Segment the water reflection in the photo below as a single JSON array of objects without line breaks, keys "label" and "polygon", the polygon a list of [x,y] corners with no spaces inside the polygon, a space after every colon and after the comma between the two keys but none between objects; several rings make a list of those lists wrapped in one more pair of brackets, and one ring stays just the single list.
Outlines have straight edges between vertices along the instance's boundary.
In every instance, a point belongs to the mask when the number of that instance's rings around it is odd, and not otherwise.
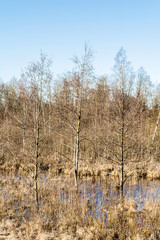
[{"label": "water reflection", "polygon": [[[77,201],[87,209],[86,213],[86,217],[88,216],[87,214],[95,214],[95,217],[101,218],[103,214],[110,206],[114,204],[116,205],[118,201],[121,193],[117,190],[116,185],[117,185],[116,181],[109,176],[106,180],[98,179],[96,181],[88,180],[84,179],[79,181],[78,192],[78,197],[79,198],[75,199],[75,195],[72,191],[74,184],[73,178],[69,180],[63,177],[59,178],[47,178],[46,176],[42,176],[39,180],[40,191],[44,192],[44,190],[49,192],[54,191],[55,193],[54,197],[56,197],[59,202],[64,204],[63,212],[66,206],[66,209],[69,203],[72,208]],[[6,179],[1,179],[5,184],[0,185],[0,189],[1,197],[5,200],[14,200],[11,207],[15,208],[15,213],[17,216],[19,208],[22,208],[22,200],[23,202],[23,213],[25,218],[29,219],[30,213],[30,206],[32,206],[34,197],[34,191],[33,187],[34,183],[34,180],[20,178],[16,176],[14,179],[10,179],[7,176]],[[160,200],[160,181],[148,181],[142,179],[135,183],[131,181],[126,183],[124,187],[124,197],[127,199],[131,199],[135,201],[138,209],[140,211],[144,205],[145,201],[149,201]],[[13,182],[16,190],[21,183],[23,187],[27,184],[28,193],[23,193],[19,192],[19,195],[15,194],[16,191],[11,188],[8,188],[7,184],[11,184]],[[40,199],[40,204],[42,210],[45,205],[50,203],[46,203],[43,193]],[[106,213],[104,221],[108,218]],[[48,217],[43,214],[42,217]],[[30,197],[33,195],[32,200]],[[49,201],[53,201],[49,199]]]},{"label": "water reflection", "polygon": [[[114,180],[108,178],[106,182],[106,180],[96,179],[98,180],[93,183],[92,181],[81,181],[79,184],[78,190],[78,194],[80,202],[86,206],[88,205],[92,206],[93,209],[94,206],[94,211],[93,211],[96,215],[96,217],[101,217],[103,211],[108,209],[112,204],[113,207],[113,204],[118,204],[118,202],[120,198],[120,192],[117,190],[116,185]],[[149,181],[141,179],[136,183],[131,181],[131,182],[125,184],[124,189],[124,198],[127,199],[131,199],[135,201],[137,206],[137,210],[141,210],[144,205],[145,201],[149,201],[160,200],[160,181]],[[64,202],[69,200],[69,195],[63,190],[61,190],[60,199],[63,203]],[[106,217],[107,219],[107,214]]]}]

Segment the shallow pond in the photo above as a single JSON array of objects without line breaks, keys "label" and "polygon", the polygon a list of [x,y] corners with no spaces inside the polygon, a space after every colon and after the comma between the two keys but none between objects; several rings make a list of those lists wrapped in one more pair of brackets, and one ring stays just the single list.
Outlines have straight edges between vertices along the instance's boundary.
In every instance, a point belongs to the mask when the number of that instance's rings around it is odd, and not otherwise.
[{"label": "shallow pond", "polygon": [[[116,187],[116,181],[115,181],[109,177],[108,177],[107,181],[106,181],[99,179],[93,182],[93,181],[86,180],[79,183],[78,191],[79,193],[79,198],[82,202],[86,203],[86,202],[91,204],[95,208],[95,212],[97,216],[100,216],[102,211],[112,205],[117,203],[120,198],[120,192]],[[141,210],[144,205],[145,201],[153,201],[158,200],[160,203],[160,181],[150,181],[142,179],[136,182],[136,183],[131,181],[131,182],[125,184],[124,187],[124,198],[126,199],[130,199],[134,200],[137,206],[137,210]],[[61,201],[65,201],[69,200],[69,197],[65,190],[61,190],[61,192],[60,197]]]},{"label": "shallow pond", "polygon": [[[119,190],[117,190],[116,185],[117,185],[116,180],[108,176],[105,180],[99,179],[94,180],[88,179],[79,180],[78,191],[78,200],[80,204],[86,206],[87,204],[92,206],[92,210],[94,207],[94,214],[96,214],[96,217],[100,217],[103,210],[114,204],[117,204],[120,196]],[[33,205],[34,193],[34,181],[28,178],[24,178],[15,176],[14,178],[8,177],[2,177],[0,180],[4,183],[0,185],[0,189],[1,197],[8,205],[10,200],[15,200],[11,202],[12,206],[9,206],[15,209],[15,213],[18,214],[18,211],[22,205],[28,206],[23,209],[24,213],[22,215],[26,217],[30,215],[30,210],[29,205]],[[74,183],[73,179],[68,179],[62,176],[55,178],[48,178],[45,176],[40,176],[39,182],[40,192],[42,192],[40,200],[40,207],[43,208],[47,204],[51,204],[55,197],[57,202],[67,205],[68,203],[71,208],[75,201],[75,194],[73,194],[74,188]],[[160,201],[160,181],[150,181],[142,179],[136,182],[129,181],[124,186],[124,197],[127,199],[132,199],[136,202],[137,208],[140,211],[146,201],[152,201],[156,200]],[[43,193],[48,191],[49,197],[45,199]],[[26,189],[23,193],[23,188]]]}]

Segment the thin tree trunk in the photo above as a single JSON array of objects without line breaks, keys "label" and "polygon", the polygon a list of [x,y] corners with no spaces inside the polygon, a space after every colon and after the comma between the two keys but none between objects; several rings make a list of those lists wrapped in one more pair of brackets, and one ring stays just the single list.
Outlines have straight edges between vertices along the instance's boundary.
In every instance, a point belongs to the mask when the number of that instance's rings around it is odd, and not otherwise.
[{"label": "thin tree trunk", "polygon": [[51,101],[51,92],[50,83],[49,86],[49,91],[48,89],[49,93],[49,97],[48,95],[49,99],[49,135],[50,137],[51,129],[51,104],[52,106]]},{"label": "thin tree trunk", "polygon": [[36,105],[35,120],[35,132],[36,136],[35,143],[35,198],[37,206],[37,212],[39,209],[39,202],[38,187],[38,168],[39,152],[39,119],[40,105],[42,105],[38,103],[38,96],[37,94]]},{"label": "thin tree trunk", "polygon": [[122,122],[121,137],[121,194],[123,198],[123,192],[124,176],[124,92],[122,92]]},{"label": "thin tree trunk", "polygon": [[124,122],[122,125],[122,141],[121,145],[122,143],[121,150],[121,191],[123,197],[123,191],[124,177]]},{"label": "thin tree trunk", "polygon": [[6,124],[7,136],[8,143],[10,139],[9,134],[9,124],[8,111],[8,97],[6,100],[5,106],[6,104],[5,109]]},{"label": "thin tree trunk", "polygon": [[37,127],[36,131],[37,129],[36,142],[36,147],[35,156],[36,160],[35,165],[35,197],[37,205],[37,210],[39,210],[39,202],[38,187],[38,166],[39,150],[39,122],[37,122]]},{"label": "thin tree trunk", "polygon": [[156,125],[154,133],[152,140],[152,144],[153,144],[155,139],[158,127],[158,126],[160,119],[160,111],[159,113]]},{"label": "thin tree trunk", "polygon": [[24,117],[23,130],[23,153],[25,149],[26,139],[26,116],[27,114],[26,105],[24,102]]},{"label": "thin tree trunk", "polygon": [[24,123],[23,132],[23,151],[24,153],[25,146],[25,142],[26,130],[25,125]]},{"label": "thin tree trunk", "polygon": [[80,127],[81,113],[79,113],[77,125],[76,139],[75,154],[75,186],[77,186],[78,171],[79,157],[79,141],[80,143],[79,139]]}]

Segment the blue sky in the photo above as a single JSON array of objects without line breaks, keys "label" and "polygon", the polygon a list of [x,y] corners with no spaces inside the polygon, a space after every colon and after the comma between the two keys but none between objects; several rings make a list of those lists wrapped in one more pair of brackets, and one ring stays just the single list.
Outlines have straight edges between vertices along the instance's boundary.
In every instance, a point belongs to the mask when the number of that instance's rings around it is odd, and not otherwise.
[{"label": "blue sky", "polygon": [[160,83],[160,0],[0,0],[0,78],[4,81],[8,81],[14,76],[19,78],[22,69],[27,66],[29,62],[36,61],[39,59],[41,49],[53,60],[53,70],[56,75],[72,69],[73,65],[71,58],[76,54],[80,56],[83,52],[84,43],[87,42],[94,52],[95,57],[94,64],[96,73],[100,75],[109,74],[114,64],[114,57],[122,46],[126,51],[127,55],[135,70],[142,66],[144,67],[154,83]]}]

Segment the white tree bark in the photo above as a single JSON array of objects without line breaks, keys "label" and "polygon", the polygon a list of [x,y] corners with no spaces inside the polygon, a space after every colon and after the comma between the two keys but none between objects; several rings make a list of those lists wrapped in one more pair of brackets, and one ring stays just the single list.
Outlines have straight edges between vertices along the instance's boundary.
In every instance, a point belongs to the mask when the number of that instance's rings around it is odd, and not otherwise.
[{"label": "white tree bark", "polygon": [[153,144],[155,139],[158,127],[158,126],[160,119],[160,111],[159,113],[156,125],[154,133],[152,140],[152,144]]}]

